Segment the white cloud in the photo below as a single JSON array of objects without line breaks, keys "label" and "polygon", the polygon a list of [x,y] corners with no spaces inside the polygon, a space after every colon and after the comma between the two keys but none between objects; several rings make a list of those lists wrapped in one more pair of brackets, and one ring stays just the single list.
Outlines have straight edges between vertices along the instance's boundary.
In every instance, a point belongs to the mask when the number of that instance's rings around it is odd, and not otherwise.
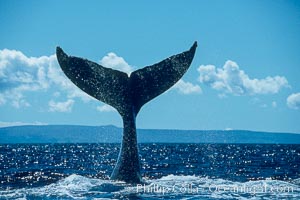
[{"label": "white cloud", "polygon": [[4,49],[5,50],[0,50],[0,105],[8,103],[17,108],[30,105],[30,104],[23,95],[27,92],[47,89],[49,85],[47,79],[46,81],[45,67],[52,65],[56,62],[56,58],[54,55],[47,57],[48,56],[36,57],[27,57],[20,51]]},{"label": "white cloud", "polygon": [[117,110],[111,106],[106,104],[105,105],[99,106],[98,105],[96,109],[101,112],[117,112]]},{"label": "white cloud", "polygon": [[272,107],[275,108],[277,107],[277,102],[275,101],[272,102]]},{"label": "white cloud", "polygon": [[239,66],[235,62],[228,60],[222,68],[217,68],[213,65],[202,65],[197,69],[200,74],[199,79],[200,82],[208,85],[214,89],[222,92],[223,93],[237,95],[244,95],[267,94],[273,94],[278,93],[281,88],[285,87],[289,87],[288,82],[286,78],[282,76],[278,76],[272,77],[269,76],[263,79],[251,79],[244,71],[239,69]]},{"label": "white cloud", "polygon": [[20,51],[4,49],[5,50],[0,50],[0,106],[2,105],[9,104],[17,108],[27,107],[31,105],[28,99],[29,92],[45,92],[51,89],[55,90],[59,93],[63,92],[70,99],[78,98],[85,102],[95,99],[79,89],[64,75],[57,62],[56,55],[36,57],[27,57]]},{"label": "white cloud", "polygon": [[74,102],[74,100],[70,99],[64,102],[58,102],[52,101],[54,100],[49,101],[49,111],[52,112],[71,112]]},{"label": "white cloud", "polygon": [[287,105],[289,108],[297,110],[300,109],[300,93],[295,93],[291,94],[289,97],[288,95],[287,101]]},{"label": "white cloud", "polygon": [[26,122],[6,122],[0,121],[0,127],[6,127],[17,126],[32,125],[47,125],[46,123],[38,122],[34,122],[30,123]]},{"label": "white cloud", "polygon": [[184,94],[195,94],[193,93],[197,94],[202,93],[202,90],[200,86],[198,85],[193,85],[192,83],[183,81],[181,78],[172,88],[178,90],[179,93]]},{"label": "white cloud", "polygon": [[122,71],[128,74],[129,74],[134,70],[123,58],[116,55],[115,53],[111,52],[110,52],[99,61],[100,64],[104,67],[112,68],[118,70]]}]

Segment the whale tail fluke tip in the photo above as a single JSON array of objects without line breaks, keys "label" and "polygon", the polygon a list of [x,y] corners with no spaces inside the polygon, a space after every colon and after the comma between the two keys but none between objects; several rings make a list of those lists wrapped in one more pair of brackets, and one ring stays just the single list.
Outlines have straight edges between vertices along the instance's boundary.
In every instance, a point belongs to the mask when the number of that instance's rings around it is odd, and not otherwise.
[{"label": "whale tail fluke tip", "polygon": [[197,41],[195,41],[190,49],[191,52],[191,50],[195,51],[197,47],[198,46]]},{"label": "whale tail fluke tip", "polygon": [[67,55],[65,53],[60,46],[57,46],[56,49],[56,54],[59,55]]}]

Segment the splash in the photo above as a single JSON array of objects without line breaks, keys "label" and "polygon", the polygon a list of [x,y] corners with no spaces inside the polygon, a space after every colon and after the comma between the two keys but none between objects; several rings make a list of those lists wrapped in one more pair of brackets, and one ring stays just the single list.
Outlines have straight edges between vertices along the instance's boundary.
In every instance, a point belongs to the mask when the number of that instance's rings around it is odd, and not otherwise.
[{"label": "splash", "polygon": [[135,199],[151,199],[162,198],[166,199],[170,198],[175,199],[247,199],[274,199],[278,198],[291,199],[300,199],[300,179],[296,179],[290,182],[269,179],[256,181],[237,182],[221,179],[212,179],[207,177],[189,176],[179,176],[171,175],[165,176],[159,179],[146,180],[143,184],[132,185],[121,182],[99,179],[89,178],[73,174],[55,183],[41,187],[30,188],[12,189],[0,190],[0,199],[46,199],[50,200],[55,199],[118,199],[126,198]]}]

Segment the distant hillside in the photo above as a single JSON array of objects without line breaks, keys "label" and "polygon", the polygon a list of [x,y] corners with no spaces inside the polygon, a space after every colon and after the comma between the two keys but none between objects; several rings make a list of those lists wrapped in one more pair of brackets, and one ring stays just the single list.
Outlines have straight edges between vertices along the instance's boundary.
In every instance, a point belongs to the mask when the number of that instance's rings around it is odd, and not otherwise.
[{"label": "distant hillside", "polygon": [[122,129],[114,126],[88,126],[66,125],[47,125],[35,126],[29,125],[27,126],[19,126],[0,128],[0,143],[91,143],[95,142],[108,143],[117,143],[121,141]]},{"label": "distant hillside", "polygon": [[[120,143],[122,136],[122,129],[114,126],[84,126],[62,125],[44,125],[40,126],[20,126],[0,128],[0,143]],[[200,130],[162,130],[138,129],[138,139],[139,143],[261,143],[300,144],[300,134],[284,133],[277,133],[261,132],[237,130],[221,131],[223,130],[212,130],[208,131]]]}]

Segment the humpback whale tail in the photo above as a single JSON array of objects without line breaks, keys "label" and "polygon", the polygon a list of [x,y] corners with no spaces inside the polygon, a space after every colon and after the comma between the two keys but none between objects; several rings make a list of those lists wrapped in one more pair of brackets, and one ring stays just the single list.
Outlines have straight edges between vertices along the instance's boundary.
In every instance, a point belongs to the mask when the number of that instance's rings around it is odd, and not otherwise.
[{"label": "humpback whale tail", "polygon": [[102,66],[89,60],[77,57],[69,56],[58,46],[56,52],[58,61],[63,71],[70,80],[83,91],[97,99],[114,107],[122,117],[123,121],[123,136],[121,148],[116,166],[111,176],[111,179],[133,183],[137,183],[141,182],[140,167],[138,153],[136,131],[135,119],[142,106],[167,90],[171,87],[182,77],[189,67],[193,59],[197,45],[196,41],[189,50],[179,54],[170,57],[156,64],[139,69],[131,73],[130,76],[123,72]]}]

